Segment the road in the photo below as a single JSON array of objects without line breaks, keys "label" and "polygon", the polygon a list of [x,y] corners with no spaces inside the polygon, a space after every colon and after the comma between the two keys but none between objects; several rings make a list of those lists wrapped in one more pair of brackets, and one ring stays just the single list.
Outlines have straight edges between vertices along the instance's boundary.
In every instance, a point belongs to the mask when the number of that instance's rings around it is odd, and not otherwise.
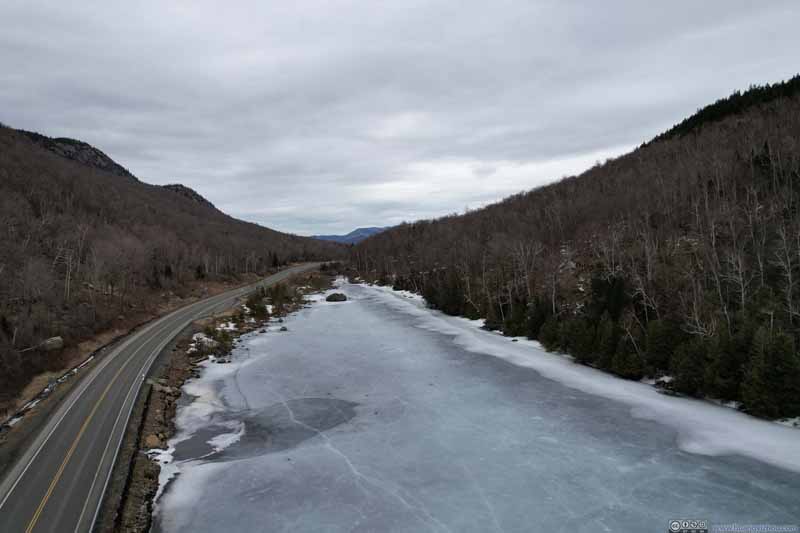
[{"label": "road", "polygon": [[272,285],[296,274],[316,268],[318,264],[304,264],[287,269],[254,284],[199,301],[152,322],[129,337],[103,359],[75,388],[45,425],[31,446],[0,483],[0,529],[3,533],[22,532],[86,532],[91,530],[97,517],[121,442],[138,392],[152,363],[165,346],[193,321],[228,307],[237,299],[253,291],[260,285]]}]

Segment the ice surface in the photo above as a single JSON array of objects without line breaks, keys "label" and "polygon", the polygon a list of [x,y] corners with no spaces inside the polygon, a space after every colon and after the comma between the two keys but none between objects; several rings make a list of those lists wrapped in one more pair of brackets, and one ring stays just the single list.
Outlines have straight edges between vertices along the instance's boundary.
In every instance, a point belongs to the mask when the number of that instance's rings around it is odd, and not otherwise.
[{"label": "ice surface", "polygon": [[[363,286],[341,285],[350,301],[341,303],[316,302],[286,320],[289,332],[245,335],[229,365],[210,365],[184,388],[195,398],[179,408],[171,467],[178,471],[158,501],[155,531],[381,531],[484,532],[488,531],[663,532],[672,517],[699,517],[718,522],[791,523],[800,522],[800,476],[792,470],[799,432],[779,425],[755,421],[732,410],[701,402],[661,396],[647,385],[622,381],[577,365],[563,357],[544,353],[533,344],[476,329],[476,324],[426,310],[419,298]],[[757,444],[772,448],[765,453],[753,449]],[[766,438],[748,432],[769,431]],[[769,460],[769,465],[745,455]]]},{"label": "ice surface", "polygon": [[394,309],[420,318],[419,326],[454,337],[455,343],[472,352],[483,353],[502,358],[516,365],[532,368],[543,375],[570,387],[625,403],[633,407],[634,416],[651,419],[671,426],[679,431],[679,445],[686,451],[708,455],[741,454],[785,468],[800,472],[800,433],[784,426],[759,419],[703,401],[665,396],[645,384],[620,379],[609,374],[586,366],[574,364],[570,359],[549,353],[536,341],[519,338],[512,345],[507,337],[482,331],[480,322],[434,313],[424,307],[421,300],[410,301],[386,287],[374,287]]}]

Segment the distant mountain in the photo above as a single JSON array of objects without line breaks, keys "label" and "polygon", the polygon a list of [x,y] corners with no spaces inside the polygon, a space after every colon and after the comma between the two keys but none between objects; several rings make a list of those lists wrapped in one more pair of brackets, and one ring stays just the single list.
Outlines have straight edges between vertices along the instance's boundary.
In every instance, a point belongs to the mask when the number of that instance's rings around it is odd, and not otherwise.
[{"label": "distant mountain", "polygon": [[364,228],[358,228],[345,235],[315,235],[313,238],[326,241],[332,241],[345,244],[356,244],[371,236],[382,232],[389,228],[385,227],[366,227]]}]

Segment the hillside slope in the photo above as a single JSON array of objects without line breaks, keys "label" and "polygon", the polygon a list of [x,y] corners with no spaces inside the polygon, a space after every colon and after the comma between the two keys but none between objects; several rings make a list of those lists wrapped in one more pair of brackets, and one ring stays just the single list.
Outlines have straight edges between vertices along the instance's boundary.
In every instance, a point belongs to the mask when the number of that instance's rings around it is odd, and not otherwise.
[{"label": "hillside slope", "polygon": [[681,393],[741,402],[747,411],[767,418],[800,415],[800,359],[796,350],[800,329],[800,77],[787,82],[758,88],[718,101],[631,153],[554,184],[520,194],[464,215],[397,226],[355,247],[351,256],[361,275],[422,293],[430,305],[451,314],[486,318],[487,326],[540,340],[547,348],[571,353],[579,361],[633,379],[670,375],[662,384]]},{"label": "hillside slope", "polygon": [[341,255],[342,248],[336,244],[285,234],[227,216],[194,191],[181,185],[159,186],[144,184],[102,152],[82,142],[69,139],[53,139],[0,126],[0,320],[0,402],[16,394],[34,373],[61,365],[59,353],[35,349],[44,338],[63,336],[68,347],[116,324],[125,316],[141,314],[144,308],[156,309],[164,298],[185,293],[192,287],[218,281],[232,282],[244,276],[252,276],[291,261],[326,259]]}]

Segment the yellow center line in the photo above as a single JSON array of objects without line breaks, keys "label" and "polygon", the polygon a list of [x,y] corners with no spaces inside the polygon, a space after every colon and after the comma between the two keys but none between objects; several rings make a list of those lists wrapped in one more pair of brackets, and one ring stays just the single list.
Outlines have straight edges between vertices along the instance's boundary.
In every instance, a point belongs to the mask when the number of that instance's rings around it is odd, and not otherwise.
[{"label": "yellow center line", "polygon": [[85,420],[57,472],[50,484],[48,489],[26,529],[26,533],[31,533],[37,522],[48,500],[61,477],[65,468],[74,452],[77,447],[79,441],[105,397],[119,376],[129,363],[135,357],[131,356],[124,363],[114,375],[94,405],[92,410],[89,415]]}]

